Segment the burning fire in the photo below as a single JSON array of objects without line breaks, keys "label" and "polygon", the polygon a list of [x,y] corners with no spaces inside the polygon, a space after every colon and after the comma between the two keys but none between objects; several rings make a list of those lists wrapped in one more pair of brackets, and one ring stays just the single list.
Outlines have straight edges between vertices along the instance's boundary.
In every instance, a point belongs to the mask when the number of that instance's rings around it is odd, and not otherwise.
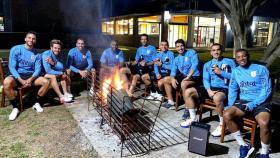
[{"label": "burning fire", "polygon": [[107,78],[106,77],[102,83],[102,101],[105,105],[107,102],[107,96],[111,89],[111,87],[115,88],[117,90],[121,90],[123,87],[123,83],[124,83],[121,79],[120,75],[119,68],[114,68],[113,75]]}]

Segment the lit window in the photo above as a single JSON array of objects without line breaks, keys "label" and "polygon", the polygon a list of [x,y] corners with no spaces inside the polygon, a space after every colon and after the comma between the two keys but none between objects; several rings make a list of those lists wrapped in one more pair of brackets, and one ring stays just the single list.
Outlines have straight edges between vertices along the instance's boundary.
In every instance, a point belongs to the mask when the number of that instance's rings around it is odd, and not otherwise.
[{"label": "lit window", "polygon": [[102,33],[107,34],[114,34],[114,21],[104,21],[106,22],[102,22]]},{"label": "lit window", "polygon": [[196,47],[209,47],[214,43],[215,43],[219,42],[220,34],[220,26],[221,20],[220,18],[210,17],[200,17],[198,16],[193,19],[195,19],[194,26],[195,24],[194,35],[194,41],[193,46]]},{"label": "lit window", "polygon": [[0,31],[4,31],[4,20],[3,19],[5,18],[1,17],[0,18]]},{"label": "lit window", "polygon": [[129,21],[127,20],[121,19],[123,20],[117,20],[116,23],[116,34],[122,34],[120,35],[126,34],[130,33],[127,31],[129,31],[128,26],[129,28],[128,24],[129,26]]},{"label": "lit window", "polygon": [[254,21],[252,25],[255,25],[251,27],[253,32],[254,32],[254,36],[253,43],[254,46],[266,47],[271,40],[273,29],[272,28],[273,25],[272,24],[268,22],[258,21]]},{"label": "lit window", "polygon": [[149,17],[144,17],[138,18],[138,33],[141,34],[145,34],[143,33],[147,34],[152,35],[157,35],[159,34],[160,26],[160,16],[151,16]]},{"label": "lit window", "polygon": [[182,23],[187,24],[188,22],[188,16],[186,15],[173,15],[171,18],[171,23]]}]

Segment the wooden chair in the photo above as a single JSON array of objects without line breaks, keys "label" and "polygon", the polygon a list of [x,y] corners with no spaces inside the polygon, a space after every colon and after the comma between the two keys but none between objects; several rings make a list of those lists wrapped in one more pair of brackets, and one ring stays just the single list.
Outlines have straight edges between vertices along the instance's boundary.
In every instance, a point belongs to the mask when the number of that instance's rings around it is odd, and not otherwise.
[{"label": "wooden chair", "polygon": [[200,103],[199,110],[199,121],[203,120],[202,119],[203,110],[206,109],[210,110],[210,117],[212,117],[212,110],[216,110],[216,106],[214,102],[210,99],[206,99]]},{"label": "wooden chair", "polygon": [[[9,70],[8,69],[8,58],[0,58],[0,81],[3,86],[3,82]],[[20,107],[20,111],[23,111],[23,97],[25,93],[30,91],[34,89],[33,85],[32,87],[25,88],[17,87],[16,88],[18,100]],[[1,107],[4,107],[5,105],[5,100],[6,96],[4,90],[2,90]]]},{"label": "wooden chair", "polygon": [[[252,117],[247,117],[243,118],[243,129],[250,132],[251,133],[250,142],[251,145],[254,146],[255,140],[255,132],[257,127],[257,123],[255,119]],[[220,142],[222,143],[224,142],[225,130],[226,126],[225,122],[223,122],[222,129],[222,133],[220,138]]]},{"label": "wooden chair", "polygon": [[[3,86],[3,82],[5,78],[5,74],[7,73],[8,65],[8,58],[0,58],[0,81],[2,86]],[[5,93],[3,88],[2,90],[1,99],[1,103],[0,107],[5,107]]]},{"label": "wooden chair", "polygon": [[[243,129],[250,132],[251,133],[250,144],[253,145],[254,145],[255,139],[254,141],[255,136],[255,132],[257,127],[257,123],[255,119],[252,117],[244,117],[243,120]],[[216,106],[214,102],[210,99],[207,99],[201,103],[199,109],[199,121],[201,121],[204,108],[205,109],[210,110],[210,118],[212,115],[212,111],[215,110],[216,110]],[[221,137],[220,138],[220,142],[223,143],[224,141],[225,132],[226,126],[225,122],[223,122],[222,129]]]}]

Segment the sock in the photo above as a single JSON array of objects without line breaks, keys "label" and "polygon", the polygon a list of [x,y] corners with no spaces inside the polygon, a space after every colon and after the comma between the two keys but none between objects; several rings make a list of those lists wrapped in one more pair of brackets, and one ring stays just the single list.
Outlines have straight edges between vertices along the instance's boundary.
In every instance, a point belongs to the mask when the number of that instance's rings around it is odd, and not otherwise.
[{"label": "sock", "polygon": [[244,140],[241,136],[241,134],[239,130],[231,134],[236,140],[239,145],[242,146],[240,145],[244,146],[248,146],[247,145]]},{"label": "sock", "polygon": [[17,108],[18,110],[18,104],[16,100],[17,99],[12,99],[14,100],[10,100],[11,105],[12,103],[13,108]]},{"label": "sock", "polygon": [[219,125],[221,126],[223,123],[223,117],[219,115],[219,121],[220,121]]},{"label": "sock", "polygon": [[269,152],[269,150],[270,144],[264,144],[262,141],[261,143],[261,147],[260,154],[268,154]]},{"label": "sock", "polygon": [[38,95],[37,96],[36,102],[40,104],[42,107],[43,103],[44,97],[42,97]]},{"label": "sock", "polygon": [[176,104],[173,102],[175,101],[170,100],[168,100],[168,103],[172,105]]},{"label": "sock", "polygon": [[189,109],[190,117],[190,119],[194,121],[197,120],[196,117],[196,109]]}]

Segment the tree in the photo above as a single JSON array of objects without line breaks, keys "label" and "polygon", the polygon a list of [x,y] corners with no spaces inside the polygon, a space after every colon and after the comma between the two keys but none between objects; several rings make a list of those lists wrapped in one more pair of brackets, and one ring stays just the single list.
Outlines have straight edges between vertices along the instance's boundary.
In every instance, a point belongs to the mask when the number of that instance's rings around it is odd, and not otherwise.
[{"label": "tree", "polygon": [[253,20],[253,15],[257,7],[265,3],[268,0],[213,0],[214,3],[223,11],[229,22],[232,31],[234,36],[234,48],[237,49],[243,48],[247,48],[248,44],[248,40],[247,40],[250,36],[251,30],[250,28],[252,24]]},{"label": "tree", "polygon": [[[253,20],[253,16],[257,8],[267,2],[269,0],[213,0],[214,3],[222,10],[229,21],[230,26],[234,36],[234,49],[247,48],[248,44],[248,40],[246,40],[250,37],[251,29],[250,30]],[[264,55],[261,61],[267,63],[267,67],[268,66],[280,55],[280,24],[278,24],[277,31],[277,32],[265,51],[264,50]]]}]

